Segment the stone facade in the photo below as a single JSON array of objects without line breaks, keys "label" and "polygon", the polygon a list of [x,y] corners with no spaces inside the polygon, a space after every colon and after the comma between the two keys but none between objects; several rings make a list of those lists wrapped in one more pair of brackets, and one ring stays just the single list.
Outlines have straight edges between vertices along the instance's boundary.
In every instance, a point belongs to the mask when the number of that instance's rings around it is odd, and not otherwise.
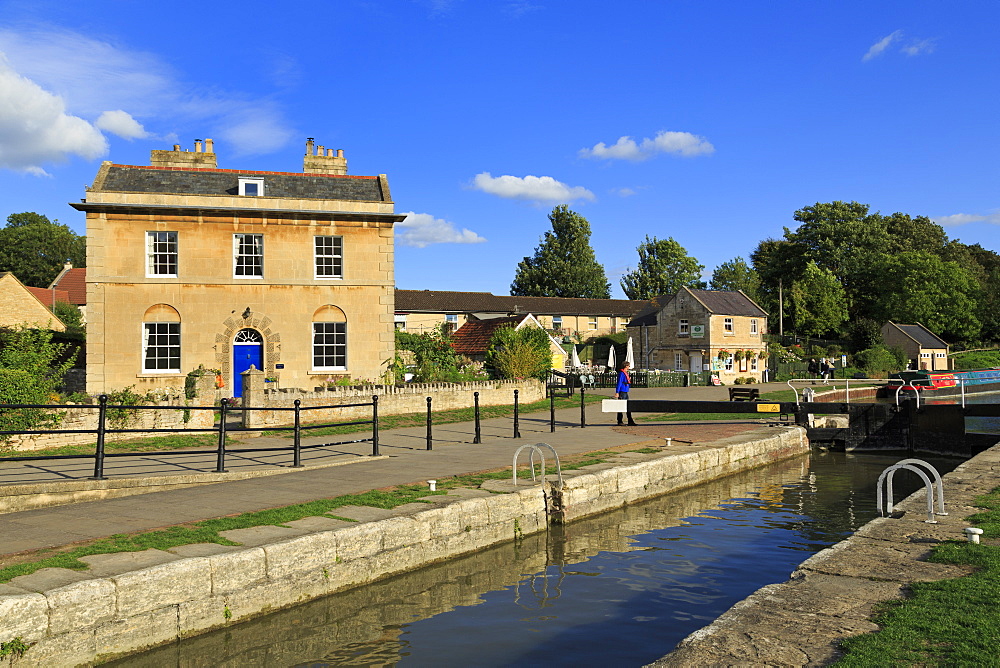
[{"label": "stone facade", "polygon": [[[305,173],[218,170],[210,139],[204,150],[153,151],[153,167],[103,164],[84,202],[71,205],[87,214],[88,393],[99,393],[136,385],[140,391],[178,384],[185,373],[200,366],[221,371],[226,387],[240,394],[239,364],[234,361],[235,342],[259,345],[258,367],[285,387],[311,388],[332,373],[357,379],[377,379],[393,353],[393,225],[404,217],[395,215],[386,176],[345,176],[346,159],[306,154]],[[337,173],[317,172],[325,164]],[[318,330],[329,336],[318,341]]]},{"label": "stone facade", "polygon": [[881,329],[881,333],[886,346],[902,348],[909,360],[909,368],[928,371],[945,370],[950,368],[948,353],[949,348],[948,344],[928,330],[924,325],[918,323],[911,325],[893,323],[889,321]]},{"label": "stone facade", "polygon": [[723,383],[729,384],[740,377],[762,381],[765,368],[766,344],[763,337],[767,330],[767,314],[741,291],[714,291],[683,288],[676,294],[655,298],[645,310],[629,323],[628,332],[638,342],[636,354],[637,366],[657,369],[698,372],[711,370]]},{"label": "stone facade", "polygon": [[19,281],[13,273],[5,272],[0,274],[0,327],[31,326],[61,332],[65,331],[65,325],[30,291]]}]

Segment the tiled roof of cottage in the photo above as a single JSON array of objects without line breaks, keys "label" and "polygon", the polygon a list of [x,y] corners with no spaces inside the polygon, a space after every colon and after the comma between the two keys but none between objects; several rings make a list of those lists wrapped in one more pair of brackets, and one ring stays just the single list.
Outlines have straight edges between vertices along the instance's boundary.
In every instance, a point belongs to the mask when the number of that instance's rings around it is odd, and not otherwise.
[{"label": "tiled roof of cottage", "polygon": [[307,199],[364,201],[385,201],[377,176],[363,176],[217,169],[124,165],[114,164],[109,167],[103,183],[94,185],[100,191],[205,195],[239,195],[239,178],[244,177],[264,179],[264,197]]},{"label": "tiled roof of cottage", "polygon": [[54,287],[58,290],[68,293],[67,299],[63,300],[75,305],[85,305],[87,300],[86,295],[86,268],[81,267],[79,268],[71,268],[61,273],[50,287]]},{"label": "tiled roof of cottage", "polygon": [[[683,288],[703,305],[712,314],[757,317],[767,317],[767,313],[742,292],[738,291],[718,291]],[[638,312],[628,324],[629,327],[646,326],[656,325],[658,313],[677,295],[661,295],[645,302],[645,306]]]},{"label": "tiled roof of cottage", "polygon": [[923,348],[947,348],[948,344],[928,330],[925,326],[919,324],[908,325],[892,323],[919,344]]},{"label": "tiled roof of cottage", "polygon": [[601,315],[629,317],[643,307],[643,302],[630,300],[547,297],[533,297],[494,295],[489,292],[469,292],[396,289],[395,294],[395,310],[403,312],[425,311],[430,312],[454,312],[529,313],[551,315]]},{"label": "tiled roof of cottage", "polygon": [[25,286],[25,288],[49,309],[54,311],[55,302],[62,302],[69,303],[70,298],[68,292],[64,290],[44,288]]},{"label": "tiled roof of cottage", "polygon": [[519,316],[469,321],[452,333],[451,342],[456,352],[465,356],[481,355],[485,353],[488,348],[491,337],[496,330],[503,326],[517,326],[529,316],[525,314]]}]

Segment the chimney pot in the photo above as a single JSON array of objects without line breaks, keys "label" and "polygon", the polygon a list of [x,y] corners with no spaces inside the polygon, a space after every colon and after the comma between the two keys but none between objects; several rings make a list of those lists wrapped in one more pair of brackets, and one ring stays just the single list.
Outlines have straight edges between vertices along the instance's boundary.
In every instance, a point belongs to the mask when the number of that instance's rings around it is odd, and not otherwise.
[{"label": "chimney pot", "polygon": [[181,148],[182,147],[178,144],[174,144],[176,145],[173,145],[173,150],[177,152],[180,152]]},{"label": "chimney pot", "polygon": [[214,140],[208,137],[205,141],[205,152],[211,153],[214,152]]},{"label": "chimney pot", "polygon": [[306,155],[312,155],[314,150],[314,138],[308,136],[306,143]]},{"label": "chimney pot", "polygon": [[344,150],[342,149],[338,149],[336,155],[339,158],[343,158],[344,156]]},{"label": "chimney pot", "polygon": [[318,156],[322,156],[324,155],[325,147],[322,145],[318,145],[316,155]]},{"label": "chimney pot", "polygon": [[202,152],[202,148],[201,139],[196,139],[195,142],[195,152],[199,153]]}]

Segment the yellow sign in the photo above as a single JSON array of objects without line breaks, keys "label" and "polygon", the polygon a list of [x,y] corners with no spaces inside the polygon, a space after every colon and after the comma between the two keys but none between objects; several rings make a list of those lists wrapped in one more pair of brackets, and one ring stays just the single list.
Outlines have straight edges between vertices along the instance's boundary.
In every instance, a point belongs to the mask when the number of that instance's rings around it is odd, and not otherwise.
[{"label": "yellow sign", "polygon": [[761,412],[780,413],[780,404],[764,404],[756,404],[757,408],[757,412]]}]

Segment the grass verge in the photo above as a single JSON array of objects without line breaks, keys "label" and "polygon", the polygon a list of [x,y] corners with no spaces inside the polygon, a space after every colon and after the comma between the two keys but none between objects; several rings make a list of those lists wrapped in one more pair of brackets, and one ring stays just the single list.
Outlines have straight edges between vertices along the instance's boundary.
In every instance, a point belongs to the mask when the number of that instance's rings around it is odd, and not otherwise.
[{"label": "grass verge", "polygon": [[[905,600],[886,603],[879,607],[872,620],[882,628],[877,632],[848,639],[841,644],[847,653],[834,666],[898,666],[909,665],[932,666],[967,666],[1000,665],[996,649],[1000,631],[1000,545],[949,541],[935,546],[929,560],[938,563],[973,565],[979,569],[969,576],[927,583],[914,583],[911,587],[911,596]],[[970,523],[984,530],[983,539],[993,543],[1000,537],[1000,487],[977,498],[975,504],[985,510],[968,518]]]}]

